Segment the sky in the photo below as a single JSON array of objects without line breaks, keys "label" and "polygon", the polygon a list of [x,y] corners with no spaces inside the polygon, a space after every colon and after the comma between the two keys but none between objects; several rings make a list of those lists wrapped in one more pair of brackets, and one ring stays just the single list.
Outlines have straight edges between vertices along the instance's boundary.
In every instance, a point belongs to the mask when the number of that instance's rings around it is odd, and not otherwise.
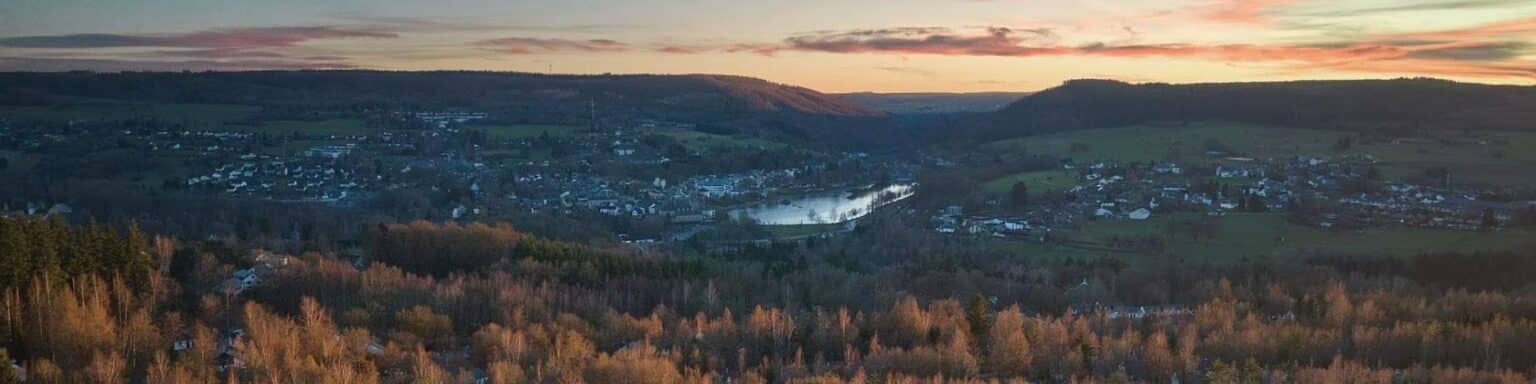
[{"label": "sky", "polygon": [[728,1],[724,0],[324,0],[0,0],[0,71],[129,70],[169,71],[295,69],[465,70],[571,73],[712,73],[751,76],[828,92],[1033,91],[1079,77],[1169,83],[1418,77],[1434,77],[1481,83],[1536,84],[1536,0],[841,0]]}]

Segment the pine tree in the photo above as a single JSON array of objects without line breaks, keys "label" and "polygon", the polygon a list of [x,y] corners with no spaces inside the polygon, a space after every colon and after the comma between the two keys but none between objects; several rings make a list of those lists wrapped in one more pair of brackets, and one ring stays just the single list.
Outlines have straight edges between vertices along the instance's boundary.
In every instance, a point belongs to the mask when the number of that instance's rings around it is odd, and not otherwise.
[{"label": "pine tree", "polygon": [[0,289],[6,289],[18,287],[31,280],[33,270],[28,252],[30,246],[22,219],[0,219]]},{"label": "pine tree", "polygon": [[967,308],[966,317],[968,323],[969,323],[971,335],[973,340],[981,340],[988,334],[990,326],[990,321],[989,317],[990,311],[987,305],[987,300],[979,293],[974,295]]},{"label": "pine tree", "polygon": [[1238,384],[1239,380],[1238,373],[1234,370],[1232,366],[1221,360],[1216,360],[1207,370],[1204,375],[1204,382],[1212,384]]}]

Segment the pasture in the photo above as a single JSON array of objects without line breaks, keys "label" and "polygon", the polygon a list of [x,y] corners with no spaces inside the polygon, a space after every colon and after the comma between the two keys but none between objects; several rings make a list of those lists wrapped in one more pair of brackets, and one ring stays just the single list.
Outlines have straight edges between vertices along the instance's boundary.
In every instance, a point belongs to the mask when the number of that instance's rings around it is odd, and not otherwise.
[{"label": "pasture", "polygon": [[1098,161],[1144,162],[1153,161],[1174,161],[1190,165],[1210,164],[1221,160],[1206,153],[1210,150],[1221,150],[1235,156],[1245,156],[1259,159],[1293,156],[1337,156],[1368,153],[1378,161],[1376,165],[1389,180],[1401,180],[1424,174],[1427,170],[1449,169],[1456,181],[1492,185],[1536,185],[1536,172],[1528,172],[1536,166],[1536,151],[1520,150],[1536,146],[1536,132],[1490,131],[1442,132],[1398,139],[1355,143],[1346,149],[1335,147],[1339,140],[1356,136],[1354,132],[1217,122],[1202,122],[1179,126],[1145,125],[1067,132],[1010,139],[984,144],[983,149],[1040,155],[1073,160],[1080,164]]},{"label": "pasture", "polygon": [[[1197,214],[1174,214],[1154,217],[1146,221],[1106,220],[1087,222],[1072,236],[1082,246],[1073,252],[1118,257],[1134,263],[1136,259],[1164,255],[1179,260],[1219,264],[1251,259],[1294,257],[1315,254],[1339,254],[1404,257],[1423,253],[1450,252],[1508,251],[1536,245],[1536,233],[1526,230],[1512,230],[1489,232],[1476,232],[1404,227],[1378,228],[1360,231],[1327,230],[1292,224],[1281,214],[1238,214],[1209,218],[1215,221],[1212,232],[1198,235],[1179,228],[1182,221],[1207,219]],[[1158,239],[1163,245],[1161,250],[1114,249],[1115,239]]]},{"label": "pasture", "polygon": [[751,138],[727,135],[721,135],[691,130],[670,129],[657,131],[657,134],[668,136],[676,140],[691,151],[704,151],[717,148],[745,148],[778,149],[786,147],[785,143],[756,138]]},{"label": "pasture", "polygon": [[987,194],[994,196],[1003,196],[1008,194],[1016,182],[1024,182],[1029,189],[1031,197],[1043,194],[1061,192],[1069,190],[1078,183],[1076,171],[1068,172],[1060,170],[1049,170],[1047,171],[1024,172],[1001,177],[985,182],[982,187]]}]

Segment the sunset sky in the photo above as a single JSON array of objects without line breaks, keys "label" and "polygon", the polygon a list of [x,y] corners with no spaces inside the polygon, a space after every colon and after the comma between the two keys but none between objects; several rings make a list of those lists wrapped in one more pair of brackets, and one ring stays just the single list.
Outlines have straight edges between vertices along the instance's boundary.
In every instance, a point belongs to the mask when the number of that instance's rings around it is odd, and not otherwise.
[{"label": "sunset sky", "polygon": [[944,0],[794,0],[754,1],[656,0],[385,1],[51,0],[0,0],[0,70],[215,70],[359,68],[401,70],[458,69],[571,73],[716,73],[746,75],[828,91],[1026,91],[1049,87],[1071,78],[1105,78],[1139,82],[1192,82],[1428,76],[1489,83],[1536,84],[1536,0],[1152,0],[1148,1]]}]

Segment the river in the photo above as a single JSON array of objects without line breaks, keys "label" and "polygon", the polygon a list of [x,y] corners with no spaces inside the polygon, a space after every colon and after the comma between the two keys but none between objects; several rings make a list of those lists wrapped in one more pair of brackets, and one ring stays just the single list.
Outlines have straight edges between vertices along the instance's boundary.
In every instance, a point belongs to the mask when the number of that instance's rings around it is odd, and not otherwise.
[{"label": "river", "polygon": [[747,216],[764,225],[836,224],[859,218],[882,206],[911,197],[915,192],[915,183],[889,185],[883,188],[858,192],[830,192],[805,195],[783,201],[771,202],[731,211],[733,217]]}]

